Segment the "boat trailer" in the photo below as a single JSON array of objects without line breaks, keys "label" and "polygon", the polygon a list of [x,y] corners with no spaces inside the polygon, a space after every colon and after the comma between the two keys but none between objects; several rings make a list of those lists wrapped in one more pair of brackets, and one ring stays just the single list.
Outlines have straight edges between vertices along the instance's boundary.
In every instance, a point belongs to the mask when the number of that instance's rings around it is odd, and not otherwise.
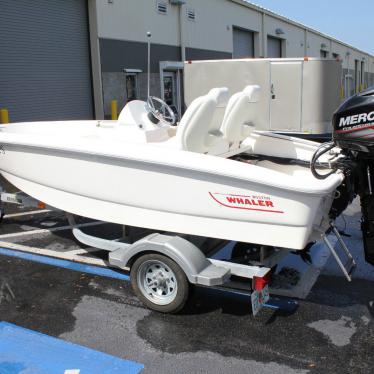
[{"label": "boat trailer", "polygon": [[[202,249],[204,242],[210,239],[181,234],[152,232],[139,238],[130,227],[124,225],[122,237],[114,240],[109,240],[86,234],[77,225],[73,215],[66,213],[69,224],[76,239],[85,245],[107,251],[109,265],[130,273],[131,283],[136,294],[149,308],[163,312],[178,312],[187,301],[189,284],[223,290],[250,297],[254,316],[264,307],[291,312],[297,308],[297,302],[288,298],[302,298],[306,297],[323,268],[316,266],[313,273],[309,269],[305,274],[304,279],[300,279],[296,287],[287,286],[282,288],[271,282],[271,278],[279,265],[290,252],[286,249],[278,249],[261,256],[261,263],[244,263],[234,262],[229,258],[218,258],[217,254],[230,251],[235,244],[219,241],[209,248],[208,252]],[[321,242],[320,251],[325,262],[331,253],[347,279],[351,281],[351,276],[356,264],[337,228],[332,222],[329,234],[321,233],[321,238],[325,246]],[[8,193],[0,189],[0,217],[4,216],[4,203],[16,204],[21,207],[54,210],[58,210],[20,192],[16,193]],[[343,261],[335,248],[335,243],[339,243],[348,261]],[[184,290],[182,300],[175,298],[177,288]],[[326,254],[326,248],[330,253]]]}]

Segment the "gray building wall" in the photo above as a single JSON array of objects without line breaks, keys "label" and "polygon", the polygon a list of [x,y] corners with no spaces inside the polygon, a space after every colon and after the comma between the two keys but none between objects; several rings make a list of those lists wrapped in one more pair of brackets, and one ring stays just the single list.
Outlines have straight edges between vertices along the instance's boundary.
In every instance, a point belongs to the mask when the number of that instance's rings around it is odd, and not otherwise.
[{"label": "gray building wall", "polygon": [[[137,74],[139,99],[143,100],[147,100],[147,42],[115,40],[103,38],[99,40],[101,58],[102,80],[104,108],[105,117],[109,119],[111,112],[111,101],[116,99],[119,111],[123,108],[128,99],[126,95],[126,77],[124,69],[134,69],[141,70],[142,73]],[[150,86],[150,95],[161,97],[160,76],[160,61],[181,61],[181,50],[179,46],[174,46],[151,43]],[[218,59],[225,59],[233,57],[231,53],[193,48],[186,48],[186,60],[193,60]]]}]

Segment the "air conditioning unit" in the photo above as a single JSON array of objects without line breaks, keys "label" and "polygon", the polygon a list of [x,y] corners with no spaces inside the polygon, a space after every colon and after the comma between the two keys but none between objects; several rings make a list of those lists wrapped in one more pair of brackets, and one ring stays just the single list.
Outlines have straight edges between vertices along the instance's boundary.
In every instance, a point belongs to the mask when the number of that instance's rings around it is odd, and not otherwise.
[{"label": "air conditioning unit", "polygon": [[187,9],[187,18],[191,21],[195,21],[196,16],[195,11],[194,9]]},{"label": "air conditioning unit", "polygon": [[170,4],[173,5],[183,5],[187,2],[184,0],[170,0]]},{"label": "air conditioning unit", "polygon": [[167,7],[168,7],[166,2],[164,1],[157,1],[156,4],[156,8],[158,12],[158,13],[163,14],[167,14]]}]

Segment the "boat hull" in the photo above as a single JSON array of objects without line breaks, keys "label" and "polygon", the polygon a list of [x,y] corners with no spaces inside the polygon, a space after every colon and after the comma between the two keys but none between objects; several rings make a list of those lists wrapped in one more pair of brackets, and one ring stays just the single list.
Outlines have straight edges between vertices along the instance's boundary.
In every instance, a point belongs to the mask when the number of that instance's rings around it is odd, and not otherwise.
[{"label": "boat hull", "polygon": [[[0,169],[4,177],[22,191],[39,200],[64,211],[98,220],[159,230],[297,249],[303,249],[316,235],[316,229],[326,230],[326,215],[330,208],[335,189],[322,193],[304,193],[261,183],[238,179],[219,172],[209,174],[196,170],[97,153],[55,149],[37,146],[28,146],[3,143],[3,151],[0,156]],[[278,178],[280,173],[274,173],[274,178]]]}]

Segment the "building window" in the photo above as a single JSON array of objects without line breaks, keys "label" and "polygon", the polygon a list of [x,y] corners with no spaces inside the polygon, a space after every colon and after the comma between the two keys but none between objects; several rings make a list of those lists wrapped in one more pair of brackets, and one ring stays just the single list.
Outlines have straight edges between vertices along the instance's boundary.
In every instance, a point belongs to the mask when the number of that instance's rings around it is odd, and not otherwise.
[{"label": "building window", "polygon": [[164,1],[157,1],[156,3],[156,7],[157,11],[159,14],[163,14],[165,15],[167,14],[168,8],[167,3]]},{"label": "building window", "polygon": [[340,59],[340,55],[337,53],[332,53],[332,57],[335,59]]},{"label": "building window", "polygon": [[187,16],[188,20],[193,21],[195,21],[196,16],[195,14],[195,10],[190,8],[188,9],[187,10]]},{"label": "building window", "polygon": [[320,57],[323,58],[328,58],[329,56],[329,52],[325,50],[320,50]]}]

